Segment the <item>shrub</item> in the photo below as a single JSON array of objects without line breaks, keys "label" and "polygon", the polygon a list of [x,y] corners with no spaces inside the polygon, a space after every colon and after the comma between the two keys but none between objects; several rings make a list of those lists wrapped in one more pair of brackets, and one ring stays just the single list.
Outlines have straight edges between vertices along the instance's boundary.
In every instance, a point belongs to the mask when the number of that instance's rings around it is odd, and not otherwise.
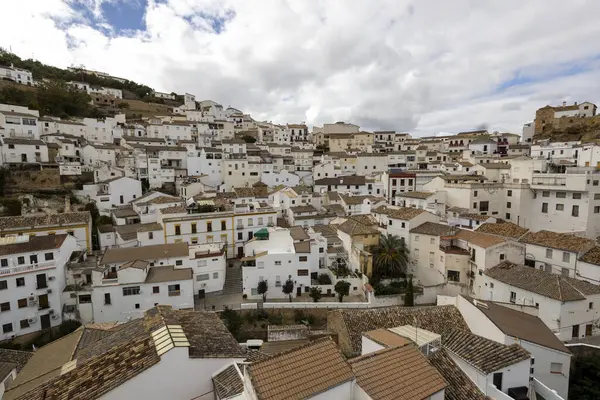
[{"label": "shrub", "polygon": [[331,285],[332,283],[331,277],[327,274],[326,274],[323,273],[318,276],[318,280],[320,285]]}]

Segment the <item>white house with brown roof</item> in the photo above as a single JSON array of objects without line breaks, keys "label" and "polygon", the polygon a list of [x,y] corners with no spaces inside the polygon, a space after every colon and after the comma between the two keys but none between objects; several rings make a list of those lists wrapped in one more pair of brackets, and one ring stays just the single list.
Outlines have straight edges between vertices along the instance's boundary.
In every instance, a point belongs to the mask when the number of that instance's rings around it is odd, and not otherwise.
[{"label": "white house with brown roof", "polygon": [[0,137],[9,138],[16,138],[39,139],[40,135],[38,125],[39,111],[19,106],[7,104],[0,104]]},{"label": "white house with brown roof", "polygon": [[141,181],[126,177],[117,177],[105,181],[84,185],[83,190],[79,192],[79,195],[87,195],[89,199],[95,202],[99,211],[104,214],[108,214],[114,208],[125,205],[129,203],[142,195]]},{"label": "white house with brown roof", "polygon": [[547,231],[540,231],[536,232],[530,232],[522,237],[520,241],[526,245],[526,251],[525,264],[531,267],[543,270],[549,273],[560,274],[563,276],[584,280],[586,279],[577,275],[578,267],[578,258],[584,254],[595,246],[595,241],[570,234]]},{"label": "white house with brown roof", "polygon": [[294,227],[290,229],[274,227],[263,229],[257,233],[253,239],[245,243],[244,248],[245,257],[242,257],[243,293],[252,298],[260,298],[257,289],[259,282],[266,281],[269,288],[267,294],[267,298],[287,298],[286,294],[282,292],[282,287],[289,278],[294,282],[293,297],[306,293],[310,290],[313,276],[317,277],[318,273],[327,271],[325,260],[327,241],[318,234],[314,233],[309,235],[301,227]]},{"label": "white house with brown roof", "polygon": [[486,270],[483,274],[484,285],[481,292],[482,299],[538,308],[538,317],[563,341],[600,334],[597,326],[600,319],[600,286],[572,278],[509,262],[504,262],[494,267]]},{"label": "white house with brown roof", "polygon": [[157,306],[145,312],[142,317],[122,324],[97,324],[82,327],[70,334],[39,349],[21,371],[3,398],[13,400],[26,398],[39,400],[48,396],[65,396],[73,400],[102,399],[156,398],[191,399],[214,398],[212,375],[226,366],[246,359],[247,351],[240,347],[216,314],[186,310],[175,310],[167,306]]},{"label": "white house with brown roof", "polygon": [[76,239],[72,236],[65,234],[61,235],[4,237],[0,239],[0,323],[2,330],[0,338],[4,340],[28,334],[59,325],[63,320],[61,294],[65,286],[65,266],[74,251],[78,250]]},{"label": "white house with brown roof", "polygon": [[420,225],[426,222],[431,222],[438,223],[440,219],[438,216],[419,208],[399,207],[381,207],[374,209],[377,211],[381,211],[380,224],[386,229],[386,233],[397,236],[403,239],[408,246],[410,240],[409,233],[411,229]]},{"label": "white house with brown roof", "polygon": [[3,164],[18,164],[41,163],[45,163],[49,162],[47,144],[41,140],[32,139],[12,138],[6,137],[1,139],[0,145],[1,155],[1,160]]},{"label": "white house with brown roof", "polygon": [[438,305],[449,304],[456,306],[472,332],[475,334],[506,345],[512,345],[516,343],[531,354],[534,361],[531,366],[531,373],[533,377],[534,388],[538,391],[542,390],[540,383],[550,389],[555,391],[561,399],[567,399],[568,395],[571,354],[568,349],[544,323],[536,314],[538,309],[526,306],[522,307],[508,303],[500,303],[473,299],[468,297],[460,296],[452,297],[438,296]]},{"label": "white house with brown roof", "polygon": [[52,214],[37,216],[0,217],[0,236],[10,237],[17,236],[30,236],[30,237],[51,235],[68,234],[75,237],[78,246],[82,249],[87,249],[88,253],[92,251],[92,219],[89,211],[82,212],[67,212],[59,214]]}]

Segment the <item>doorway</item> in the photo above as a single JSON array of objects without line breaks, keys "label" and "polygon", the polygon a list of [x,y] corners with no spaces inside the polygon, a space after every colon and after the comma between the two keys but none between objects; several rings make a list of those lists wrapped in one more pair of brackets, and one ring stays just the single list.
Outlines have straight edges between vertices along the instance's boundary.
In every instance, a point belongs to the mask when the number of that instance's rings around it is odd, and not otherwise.
[{"label": "doorway", "polygon": [[49,308],[49,304],[48,295],[46,294],[42,295],[40,295],[38,296],[39,308],[40,310],[47,309]]},{"label": "doorway", "polygon": [[579,325],[574,325],[572,328],[572,337],[575,338],[579,338]]},{"label": "doorway", "polygon": [[302,294],[302,289],[301,287],[297,287],[297,296],[301,296]]},{"label": "doorway", "polygon": [[41,326],[42,330],[47,329],[48,329],[51,327],[50,316],[49,314],[45,314],[40,316]]},{"label": "doorway", "polygon": [[502,391],[502,387],[503,373],[494,373],[493,376],[493,383],[496,388],[501,391]]},{"label": "doorway", "polygon": [[43,289],[48,287],[47,284],[46,274],[40,274],[36,275],[36,288],[39,289]]}]

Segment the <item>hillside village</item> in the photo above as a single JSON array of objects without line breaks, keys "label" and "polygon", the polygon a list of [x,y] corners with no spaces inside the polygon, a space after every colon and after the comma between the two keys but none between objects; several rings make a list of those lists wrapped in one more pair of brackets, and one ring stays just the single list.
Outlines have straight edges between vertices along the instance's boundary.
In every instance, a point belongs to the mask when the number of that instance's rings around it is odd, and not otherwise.
[{"label": "hillside village", "polygon": [[[228,399],[531,399],[568,400],[572,355],[582,345],[600,346],[600,148],[592,134],[599,118],[596,105],[587,101],[540,106],[520,133],[477,130],[423,137],[395,131],[366,131],[351,122],[337,121],[310,127],[300,120],[282,124],[256,120],[245,111],[191,94],[163,93],[101,72],[76,68],[69,71],[29,70],[17,64],[0,66],[0,95],[22,100],[0,105],[0,212],[0,340],[11,345],[0,350],[0,393],[3,399],[163,398]],[[38,91],[50,91],[86,101],[74,115],[52,115],[35,107]],[[75,321],[76,330],[31,352],[32,339],[59,328]],[[241,332],[252,324],[255,335]],[[61,76],[76,79],[52,83]]]}]

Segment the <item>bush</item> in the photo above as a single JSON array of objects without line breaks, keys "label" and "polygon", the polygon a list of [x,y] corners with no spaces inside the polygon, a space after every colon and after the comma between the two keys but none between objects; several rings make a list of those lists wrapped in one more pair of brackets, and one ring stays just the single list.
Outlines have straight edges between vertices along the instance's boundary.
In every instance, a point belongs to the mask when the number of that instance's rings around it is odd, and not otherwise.
[{"label": "bush", "polygon": [[282,325],[283,323],[283,315],[279,313],[279,314],[270,313],[267,317],[268,323],[272,325]]},{"label": "bush", "polygon": [[320,285],[331,285],[332,283],[331,277],[327,274],[323,274],[325,273],[318,275],[318,280]]},{"label": "bush", "polygon": [[392,288],[397,288],[402,289],[407,287],[407,285],[406,281],[392,281],[389,286],[394,287]]},{"label": "bush", "polygon": [[403,294],[405,292],[405,288],[396,287],[392,286],[387,286],[380,283],[379,283],[373,286],[373,288],[376,296],[395,295]]}]

